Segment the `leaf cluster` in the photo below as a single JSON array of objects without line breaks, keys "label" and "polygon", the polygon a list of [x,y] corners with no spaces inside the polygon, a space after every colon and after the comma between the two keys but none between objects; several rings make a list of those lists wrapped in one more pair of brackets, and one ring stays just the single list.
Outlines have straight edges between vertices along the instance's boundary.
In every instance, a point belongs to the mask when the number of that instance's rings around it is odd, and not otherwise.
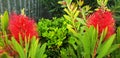
[{"label": "leaf cluster", "polygon": [[47,42],[47,52],[48,54],[52,54],[54,56],[48,56],[50,57],[54,57],[52,58],[57,57],[59,56],[55,55],[53,54],[59,54],[60,48],[65,45],[62,44],[66,43],[64,41],[68,40],[66,39],[68,34],[68,31],[66,27],[66,23],[67,23],[65,19],[62,17],[60,18],[53,18],[52,20],[46,19],[41,19],[38,23],[38,27],[39,35],[41,38],[41,42]]}]

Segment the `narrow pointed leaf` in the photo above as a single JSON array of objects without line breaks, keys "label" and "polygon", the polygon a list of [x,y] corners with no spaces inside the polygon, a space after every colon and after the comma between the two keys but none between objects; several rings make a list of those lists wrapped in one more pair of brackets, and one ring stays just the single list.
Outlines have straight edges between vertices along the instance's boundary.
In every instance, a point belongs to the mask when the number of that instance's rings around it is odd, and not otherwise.
[{"label": "narrow pointed leaf", "polygon": [[105,55],[106,57],[106,55],[110,48],[113,42],[116,35],[115,34],[113,35],[104,43],[103,44],[101,47],[100,51],[101,49],[101,51],[98,52],[98,54],[97,58],[103,58]]}]

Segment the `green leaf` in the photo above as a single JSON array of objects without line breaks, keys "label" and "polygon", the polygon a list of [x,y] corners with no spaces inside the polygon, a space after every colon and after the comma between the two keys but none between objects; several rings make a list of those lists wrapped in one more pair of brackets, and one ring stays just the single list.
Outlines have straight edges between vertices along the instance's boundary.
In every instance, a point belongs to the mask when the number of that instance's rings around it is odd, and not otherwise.
[{"label": "green leaf", "polygon": [[4,42],[3,38],[0,38],[0,46],[4,47],[2,46],[4,46]]},{"label": "green leaf", "polygon": [[68,6],[71,4],[72,0],[65,0]]},{"label": "green leaf", "polygon": [[74,49],[77,49],[77,47],[75,43],[76,43],[77,40],[77,42],[78,46],[80,43],[80,41],[79,43],[77,39],[76,42],[75,40],[76,38],[73,36],[72,35],[69,39],[68,43],[72,45]]},{"label": "green leaf", "polygon": [[72,21],[70,16],[66,15],[64,15],[65,19],[66,19],[71,22]]},{"label": "green leaf", "polygon": [[37,50],[38,44],[38,38],[37,40],[34,36],[32,39],[30,48],[29,53],[29,57],[31,58],[35,58]]},{"label": "green leaf", "polygon": [[97,52],[101,51],[100,50],[101,45],[103,40],[105,37],[107,33],[107,28],[105,28],[101,34],[99,44],[98,42],[98,47]]},{"label": "green leaf", "polygon": [[77,10],[78,8],[78,7],[74,7],[73,12],[72,10],[72,14],[73,14],[77,13],[75,12],[79,10]]},{"label": "green leaf", "polygon": [[9,41],[8,36],[5,30],[3,33],[5,37],[5,40],[6,44],[10,44],[10,39]]},{"label": "green leaf", "polygon": [[120,47],[120,44],[115,44],[113,45],[112,45],[106,55],[110,54],[111,53]]},{"label": "green leaf", "polygon": [[117,43],[120,43],[120,27],[118,27],[117,30]]},{"label": "green leaf", "polygon": [[86,25],[85,21],[83,19],[79,18],[77,18],[77,19],[81,24]]},{"label": "green leaf", "polygon": [[64,58],[69,58],[66,53],[67,53],[67,50],[65,49],[61,49],[60,54],[61,52],[61,57]]},{"label": "green leaf", "polygon": [[14,37],[12,37],[12,41],[11,42],[13,46],[13,48],[17,53],[18,51],[19,56],[21,57],[19,58],[26,58],[25,55],[24,50],[20,44],[16,41]]},{"label": "green leaf", "polygon": [[104,5],[106,6],[108,1],[109,0],[104,0]]},{"label": "green leaf", "polygon": [[70,11],[66,8],[63,10],[70,16],[72,16]]},{"label": "green leaf", "polygon": [[77,58],[76,53],[75,55],[74,49],[70,46],[66,49],[61,49],[60,53],[61,51],[61,57],[64,58]]},{"label": "green leaf", "polygon": [[[46,54],[44,54],[46,49],[46,45],[48,44],[44,43],[41,47],[39,47],[36,54],[36,58],[44,58],[47,56],[43,56]],[[38,57],[38,56],[39,56],[40,57]]]},{"label": "green leaf", "polygon": [[113,42],[116,35],[114,34],[109,38],[107,38],[109,39],[105,42],[103,44],[100,48],[101,51],[98,52],[98,54],[97,58],[103,58],[105,55],[106,57],[106,55],[110,48]]},{"label": "green leaf", "polygon": [[78,11],[76,11],[74,15],[74,18],[77,18],[80,12]]},{"label": "green leaf", "polygon": [[108,1],[109,0],[97,0],[98,5],[102,6],[106,6]]},{"label": "green leaf", "polygon": [[76,33],[74,29],[72,29],[73,26],[69,24],[67,26],[68,30],[74,34],[75,36]]},{"label": "green leaf", "polygon": [[77,1],[77,3],[80,7],[84,4],[84,0],[81,0]]},{"label": "green leaf", "polygon": [[98,38],[98,32],[93,26],[90,28],[89,35],[91,43],[91,56],[94,52],[94,51]]},{"label": "green leaf", "polygon": [[83,43],[84,53],[84,57],[86,58],[90,58],[90,43],[91,45],[89,35],[91,34],[88,32],[92,30],[89,30],[93,27],[90,27],[90,29],[88,28],[87,28],[85,33],[84,36],[80,37],[81,39],[82,45]]},{"label": "green leaf", "polygon": [[101,5],[101,0],[97,0],[98,5]]},{"label": "green leaf", "polygon": [[8,20],[8,12],[6,10],[4,14],[1,18],[1,23],[2,31],[3,31],[7,30],[8,22],[9,18]]}]

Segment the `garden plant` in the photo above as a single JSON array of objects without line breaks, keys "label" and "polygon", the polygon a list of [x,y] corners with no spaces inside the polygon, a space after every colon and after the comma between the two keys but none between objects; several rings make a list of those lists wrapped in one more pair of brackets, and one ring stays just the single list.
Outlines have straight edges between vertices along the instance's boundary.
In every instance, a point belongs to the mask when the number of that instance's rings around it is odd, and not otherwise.
[{"label": "garden plant", "polygon": [[[107,3],[111,1],[109,0],[96,0],[97,6],[95,4],[95,8],[94,6],[86,5],[85,1],[83,0],[61,0],[63,1],[55,2],[61,4],[61,7],[58,7],[62,10],[63,9],[64,13],[63,11],[64,15],[62,17],[58,17],[59,15],[61,16],[61,14],[53,14],[53,16],[57,15],[57,17],[54,17],[52,19],[48,19],[42,18],[37,22],[33,19],[35,18],[28,17],[25,13],[23,8],[21,11],[21,14],[18,14],[14,12],[8,13],[6,10],[3,15],[2,13],[0,16],[0,58],[119,58],[120,56],[120,28],[118,24],[119,24],[119,19],[120,14],[116,12],[119,7],[116,6],[116,4],[113,6],[112,6]],[[119,2],[120,2],[120,1],[116,0],[114,0]]]}]

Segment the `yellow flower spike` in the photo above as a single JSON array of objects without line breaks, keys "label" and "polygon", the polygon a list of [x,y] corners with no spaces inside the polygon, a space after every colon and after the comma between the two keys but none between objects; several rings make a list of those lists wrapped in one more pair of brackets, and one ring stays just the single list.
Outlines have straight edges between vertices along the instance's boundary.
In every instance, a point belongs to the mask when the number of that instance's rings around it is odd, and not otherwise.
[{"label": "yellow flower spike", "polygon": [[79,6],[82,6],[84,4],[84,0],[79,0],[78,3]]},{"label": "yellow flower spike", "polygon": [[107,4],[108,0],[97,0],[98,5],[105,7]]},{"label": "yellow flower spike", "polygon": [[21,11],[21,15],[25,15],[26,17],[25,13],[25,9],[23,8]]},{"label": "yellow flower spike", "polygon": [[75,4],[73,2],[70,6],[71,12],[73,9]]},{"label": "yellow flower spike", "polygon": [[86,7],[86,11],[90,10],[92,8],[88,5],[84,6]]},{"label": "yellow flower spike", "polygon": [[70,6],[70,11],[73,11],[76,6],[75,2],[74,4],[73,2]]}]

